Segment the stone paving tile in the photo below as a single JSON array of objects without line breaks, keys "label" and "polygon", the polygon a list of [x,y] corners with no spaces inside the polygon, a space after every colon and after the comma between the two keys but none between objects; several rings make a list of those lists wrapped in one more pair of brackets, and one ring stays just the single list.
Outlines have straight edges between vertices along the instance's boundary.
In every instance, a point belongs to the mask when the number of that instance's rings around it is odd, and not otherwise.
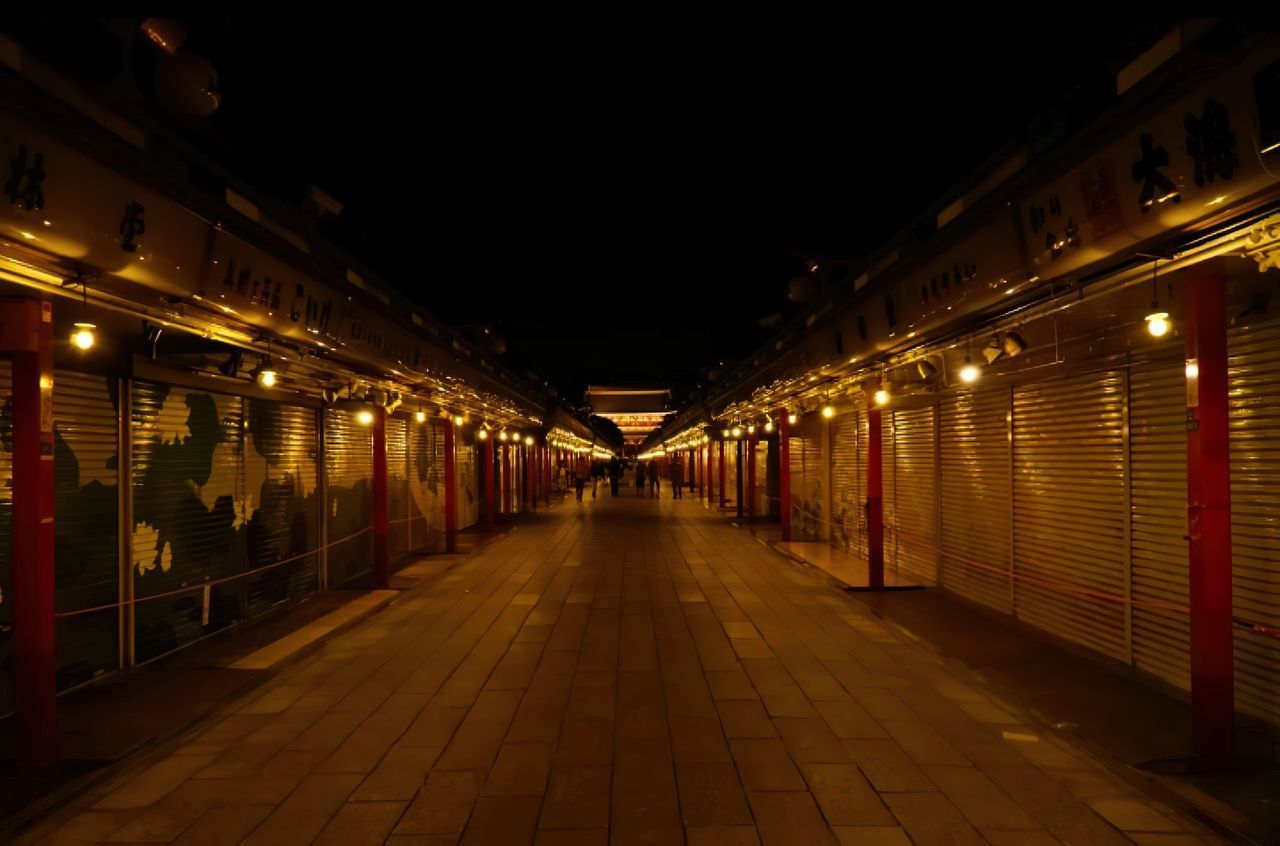
[{"label": "stone paving tile", "polygon": [[602,846],[607,843],[776,844],[1078,843],[1178,845],[1219,841],[1114,777],[1086,754],[1031,726],[1015,706],[949,669],[908,633],[871,617],[857,601],[710,514],[696,502],[605,497],[552,511],[404,591],[385,610],[303,657],[164,756],[141,763],[49,822],[44,843],[241,843],[534,844],[538,846]]}]

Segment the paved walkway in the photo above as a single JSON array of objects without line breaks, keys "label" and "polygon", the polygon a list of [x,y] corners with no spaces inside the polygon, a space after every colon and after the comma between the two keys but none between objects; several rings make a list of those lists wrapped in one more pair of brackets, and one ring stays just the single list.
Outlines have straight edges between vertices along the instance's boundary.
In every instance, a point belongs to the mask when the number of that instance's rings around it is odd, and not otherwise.
[{"label": "paved walkway", "polygon": [[282,673],[173,749],[150,757],[65,812],[42,832],[47,843],[318,844],[757,844],[1183,844],[1217,842],[1188,821],[1146,799],[1090,759],[1029,724],[1013,707],[952,672],[908,635],[876,620],[853,598],[706,512],[697,502],[606,497],[581,504],[567,503],[485,548],[443,576],[405,592],[387,608]]}]

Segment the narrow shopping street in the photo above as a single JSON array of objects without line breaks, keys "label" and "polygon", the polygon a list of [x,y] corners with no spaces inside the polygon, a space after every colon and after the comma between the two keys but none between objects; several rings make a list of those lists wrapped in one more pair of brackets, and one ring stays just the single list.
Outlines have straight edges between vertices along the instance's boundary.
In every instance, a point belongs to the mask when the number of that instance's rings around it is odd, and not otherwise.
[{"label": "narrow shopping street", "polygon": [[1195,824],[1156,804],[913,639],[870,615],[861,601],[710,512],[695,499],[612,497],[564,502],[488,545],[445,574],[405,591],[383,611],[280,670],[270,681],[165,749],[140,757],[33,833],[43,843],[320,844],[595,844],[1216,843]]}]

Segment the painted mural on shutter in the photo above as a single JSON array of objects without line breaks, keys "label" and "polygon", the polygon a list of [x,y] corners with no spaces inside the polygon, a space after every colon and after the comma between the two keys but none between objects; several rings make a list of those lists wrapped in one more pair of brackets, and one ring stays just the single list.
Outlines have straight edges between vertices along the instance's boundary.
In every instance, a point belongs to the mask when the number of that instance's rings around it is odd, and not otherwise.
[{"label": "painted mural on shutter", "polygon": [[[1231,488],[1234,616],[1245,622],[1280,629],[1280,319],[1273,314],[1238,320],[1228,333],[1231,458]],[[1280,724],[1280,640],[1257,632],[1238,625],[1234,636],[1236,703],[1240,709]]]},{"label": "painted mural on shutter", "polygon": [[[12,536],[12,489],[11,416],[3,424],[4,437],[0,438],[0,716],[10,713],[16,708],[14,696],[12,574],[11,542]],[[12,395],[12,373],[10,361],[0,359],[0,403],[11,409]]]},{"label": "painted mural on shutter", "polygon": [[931,405],[926,407],[895,410],[895,500],[898,577],[902,583],[931,585],[937,582],[937,506],[935,444],[935,408]]},{"label": "painted mural on shutter", "polygon": [[1124,603],[1127,558],[1123,424],[1125,399],[1123,377],[1115,371],[1066,377],[1017,387],[1014,392],[1014,515],[1015,615],[1028,623],[1121,660],[1127,660]]},{"label": "painted mural on shutter", "polygon": [[372,561],[372,535],[371,531],[372,507],[372,439],[370,427],[359,425],[352,412],[330,407],[325,412],[324,434],[328,532],[328,584],[334,588],[370,572]]},{"label": "painted mural on shutter", "polygon": [[1185,365],[1179,344],[1159,350],[1151,360],[1135,364],[1130,370],[1130,470],[1132,642],[1133,665],[1182,689],[1190,687],[1189,652],[1187,508],[1186,458],[1187,454]]},{"label": "painted mural on shutter", "polygon": [[1008,614],[1012,609],[1012,589],[1009,570],[1012,544],[1011,531],[1010,448],[1008,421],[1010,394],[1007,388],[979,391],[958,390],[945,395],[940,402],[941,548],[941,585],[965,598]]},{"label": "painted mural on shutter", "polygon": [[243,407],[240,398],[146,382],[135,382],[132,396],[133,550],[132,573],[135,599],[135,659],[140,663],[162,656],[245,617],[243,580],[231,578],[244,572],[244,517]]},{"label": "painted mural on shutter", "polygon": [[[61,371],[55,371],[54,404],[55,548],[56,610],[68,612],[115,603],[120,599],[118,453],[118,382],[114,378]],[[57,619],[58,689],[63,690],[120,668],[118,608]]]},{"label": "painted mural on shutter", "polygon": [[[457,526],[459,530],[478,524],[480,512],[480,496],[478,484],[479,475],[477,450],[472,444],[456,443],[455,471],[457,475]],[[442,442],[440,460],[443,468],[443,444]],[[522,473],[516,477],[523,479]],[[443,502],[441,506],[443,512]]]},{"label": "painted mural on shutter", "polygon": [[886,577],[892,574],[895,580],[898,576],[898,541],[896,506],[896,484],[894,430],[894,411],[885,407],[881,412],[881,426],[882,508],[884,565]]},{"label": "painted mural on shutter", "polygon": [[[823,521],[827,520],[825,492],[827,467],[822,466],[821,429],[826,424],[820,414],[812,412],[799,417],[797,424],[793,427],[790,445],[793,523],[792,538],[797,541],[814,541],[824,538]],[[731,482],[728,489],[734,490]]]}]

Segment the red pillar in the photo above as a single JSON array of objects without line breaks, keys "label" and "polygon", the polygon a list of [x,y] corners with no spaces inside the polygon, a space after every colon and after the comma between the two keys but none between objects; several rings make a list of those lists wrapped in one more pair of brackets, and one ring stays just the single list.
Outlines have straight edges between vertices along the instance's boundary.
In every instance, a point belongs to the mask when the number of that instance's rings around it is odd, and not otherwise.
[{"label": "red pillar", "polygon": [[510,444],[504,442],[501,447],[502,471],[502,513],[510,517],[512,509],[512,487],[511,472],[512,466],[510,450]]},{"label": "red pillar", "polygon": [[722,439],[719,443],[719,496],[718,507],[724,508],[726,501],[725,489],[726,485],[726,470],[724,458],[724,442]]},{"label": "red pillar", "polygon": [[388,476],[386,442],[386,409],[374,409],[374,419],[372,431],[373,449],[372,494],[373,560],[373,585],[376,590],[389,588],[389,559],[388,536],[389,529]]},{"label": "red pillar", "polygon": [[444,508],[445,532],[445,553],[455,553],[457,546],[457,489],[455,448],[456,450],[455,426],[451,420],[444,423],[444,466],[445,504]]},{"label": "red pillar", "polygon": [[755,458],[757,439],[755,435],[750,435],[747,442],[747,465],[746,472],[747,484],[746,488],[747,506],[747,516],[749,521],[754,522],[755,510],[756,463]]},{"label": "red pillar", "polygon": [[705,445],[699,448],[699,459],[701,463],[702,469],[700,489],[700,497],[710,502],[710,494],[708,485],[709,479],[710,453],[710,447]]},{"label": "red pillar", "polygon": [[744,474],[743,470],[744,454],[744,445],[742,439],[737,439],[735,447],[735,465],[736,505],[737,517],[740,523],[744,516]]},{"label": "red pillar", "polygon": [[495,520],[495,485],[494,480],[495,466],[493,442],[491,436],[483,441],[482,458],[482,468],[483,472],[486,522],[486,527],[492,530]]},{"label": "red pillar", "polygon": [[1192,743],[1194,755],[1210,766],[1228,766],[1233,756],[1234,686],[1233,669],[1232,570],[1225,282],[1220,267],[1198,270],[1188,285],[1186,351],[1188,362],[1195,362],[1198,374],[1188,384],[1187,447]]},{"label": "red pillar", "polygon": [[872,589],[882,589],[884,585],[884,544],[882,466],[882,429],[881,410],[873,405],[868,411],[867,490],[868,552],[868,587]]},{"label": "red pillar", "polygon": [[779,420],[778,433],[779,452],[778,456],[779,480],[779,507],[781,522],[781,540],[786,542],[791,540],[791,486],[789,452],[790,424],[788,414],[785,409],[779,409],[776,414]]},{"label": "red pillar", "polygon": [[12,354],[12,522],[11,535],[13,640],[17,717],[16,736],[18,761],[24,768],[43,768],[53,765],[57,757],[55,629],[53,423],[53,349],[51,329],[52,305],[38,300],[14,300],[0,304],[0,348]]}]

